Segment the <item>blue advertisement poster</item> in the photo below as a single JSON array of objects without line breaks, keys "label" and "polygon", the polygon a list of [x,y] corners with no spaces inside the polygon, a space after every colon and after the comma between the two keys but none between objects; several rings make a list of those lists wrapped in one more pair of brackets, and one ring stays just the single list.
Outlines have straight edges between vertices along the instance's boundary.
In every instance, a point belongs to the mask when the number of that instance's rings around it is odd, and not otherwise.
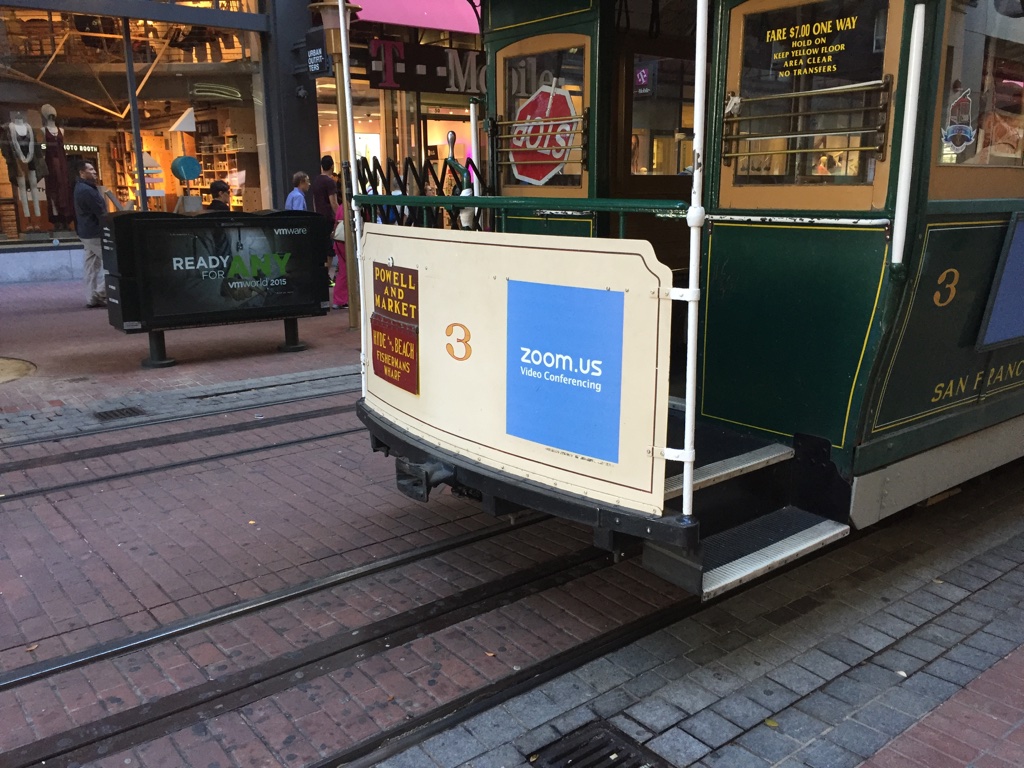
[{"label": "blue advertisement poster", "polygon": [[622,362],[624,294],[620,292],[515,281],[508,281],[508,300],[506,398],[506,433],[555,448],[617,464],[618,460]]},{"label": "blue advertisement poster", "polygon": [[977,348],[983,351],[1024,341],[1024,214],[1018,213],[1010,222],[1002,255],[990,295],[978,341]]}]

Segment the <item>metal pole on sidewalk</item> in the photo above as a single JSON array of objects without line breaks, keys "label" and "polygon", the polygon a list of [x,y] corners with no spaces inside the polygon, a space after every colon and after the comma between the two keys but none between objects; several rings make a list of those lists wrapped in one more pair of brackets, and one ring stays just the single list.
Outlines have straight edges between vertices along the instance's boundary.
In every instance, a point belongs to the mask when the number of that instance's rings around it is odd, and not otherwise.
[{"label": "metal pole on sidewalk", "polygon": [[136,166],[139,208],[143,211],[148,211],[148,204],[143,157],[143,150],[137,96],[137,88],[134,67],[134,60],[130,30],[130,20],[126,17],[122,17],[121,21],[129,101],[132,126],[133,143],[136,160]]}]

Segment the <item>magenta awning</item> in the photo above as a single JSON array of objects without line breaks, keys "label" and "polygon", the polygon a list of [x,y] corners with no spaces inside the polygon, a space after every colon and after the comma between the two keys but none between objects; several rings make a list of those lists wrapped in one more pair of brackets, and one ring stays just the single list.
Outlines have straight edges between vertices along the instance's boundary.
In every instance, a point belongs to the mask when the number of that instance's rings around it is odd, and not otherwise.
[{"label": "magenta awning", "polygon": [[480,32],[476,15],[468,0],[351,0],[353,4],[361,6],[362,10],[357,13],[358,20],[398,25],[476,34]]}]

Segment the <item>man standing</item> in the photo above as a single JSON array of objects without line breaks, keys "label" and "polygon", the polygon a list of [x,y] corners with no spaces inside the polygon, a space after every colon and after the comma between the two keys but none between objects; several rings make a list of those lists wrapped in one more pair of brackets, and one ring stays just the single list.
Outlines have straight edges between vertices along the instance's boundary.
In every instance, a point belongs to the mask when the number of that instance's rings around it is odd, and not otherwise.
[{"label": "man standing", "polygon": [[322,173],[312,183],[310,188],[312,193],[314,207],[314,211],[326,217],[330,221],[332,232],[335,219],[335,213],[338,206],[337,190],[338,186],[333,174],[334,160],[328,155],[322,156],[321,165]]},{"label": "man standing", "polygon": [[216,180],[210,184],[209,190],[212,200],[208,207],[208,211],[230,211],[230,204],[231,194],[229,185],[224,180]]},{"label": "man standing", "polygon": [[304,172],[300,171],[293,174],[293,188],[287,197],[285,207],[286,210],[292,210],[307,211],[305,192],[310,188],[309,176]]},{"label": "man standing", "polygon": [[86,306],[90,308],[102,307],[106,305],[106,295],[101,245],[102,226],[101,219],[106,213],[106,204],[97,187],[98,174],[92,163],[83,160],[78,162],[76,166],[78,177],[73,194],[76,224],[76,232],[84,246],[84,280],[87,302]]}]

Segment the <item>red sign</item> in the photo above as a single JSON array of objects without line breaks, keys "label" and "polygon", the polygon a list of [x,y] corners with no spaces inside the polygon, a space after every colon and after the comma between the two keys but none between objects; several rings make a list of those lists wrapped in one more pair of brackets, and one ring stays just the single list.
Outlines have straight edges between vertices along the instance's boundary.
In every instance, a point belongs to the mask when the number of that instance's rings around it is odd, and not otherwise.
[{"label": "red sign", "polygon": [[543,185],[563,168],[567,161],[574,144],[574,131],[579,129],[580,123],[568,91],[546,84],[536,91],[518,110],[511,130],[513,137],[510,143],[510,157],[512,173],[518,180],[535,185]]},{"label": "red sign", "polygon": [[416,328],[403,323],[398,323],[374,313],[370,318],[372,349],[372,362],[374,374],[398,387],[415,395],[419,395],[418,360],[418,332]]},{"label": "red sign", "polygon": [[419,394],[418,359],[418,270],[391,266],[380,263],[373,263],[373,286],[374,311],[370,318],[372,359],[373,370],[375,375],[413,394]]}]

